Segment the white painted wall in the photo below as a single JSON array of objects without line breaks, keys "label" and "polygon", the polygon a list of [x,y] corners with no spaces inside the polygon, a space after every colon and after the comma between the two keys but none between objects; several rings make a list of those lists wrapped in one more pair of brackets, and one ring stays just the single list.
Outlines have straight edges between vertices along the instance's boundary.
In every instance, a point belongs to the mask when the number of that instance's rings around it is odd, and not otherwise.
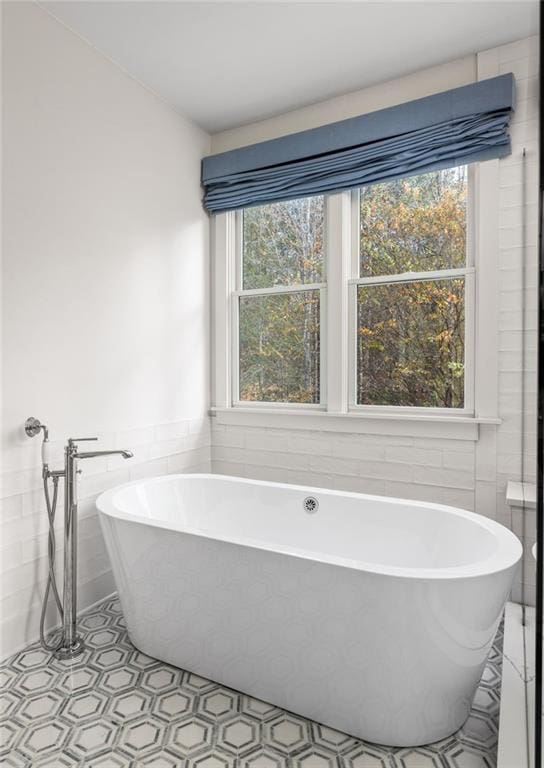
[{"label": "white painted wall", "polygon": [[471,83],[475,81],[477,72],[475,54],[445,63],[441,65],[409,74],[377,85],[352,92],[265,120],[212,135],[212,152],[217,153],[311,128],[356,116]]},{"label": "white painted wall", "polygon": [[131,463],[116,459],[87,461],[81,481],[80,606],[86,606],[114,588],[93,504],[96,493],[131,477],[187,469],[209,468],[208,386],[208,220],[201,207],[200,158],[209,151],[210,139],[33,3],[3,3],[3,422],[2,426],[3,482],[1,576],[2,655],[36,637],[39,602],[44,591],[46,522],[40,484],[38,440],[30,441],[21,431],[25,418],[32,414],[49,424],[58,465],[62,443],[68,436],[101,435],[101,446],[134,448],[137,457]]},{"label": "white painted wall", "polygon": [[[511,71],[516,77],[518,104],[511,126],[513,154],[498,163],[498,181],[491,191],[499,214],[490,225],[499,270],[496,285],[488,286],[498,310],[498,364],[497,380],[500,426],[480,425],[478,441],[422,436],[335,433],[331,431],[312,432],[294,428],[217,423],[225,418],[216,417],[212,431],[212,460],[214,471],[257,478],[312,485],[446,503],[476,511],[507,525],[524,537],[527,553],[535,539],[534,520],[528,517],[524,532],[519,519],[513,520],[505,501],[507,480],[532,480],[535,474],[536,386],[536,254],[537,138],[537,38],[532,37],[468,57],[264,121],[212,136],[212,152],[219,152],[342,119]],[[515,585],[513,599],[534,603],[534,562],[529,555]],[[523,147],[527,150],[527,179],[524,203],[521,154]],[[522,410],[525,414],[524,439],[522,444]],[[525,221],[526,248],[521,246]]]}]

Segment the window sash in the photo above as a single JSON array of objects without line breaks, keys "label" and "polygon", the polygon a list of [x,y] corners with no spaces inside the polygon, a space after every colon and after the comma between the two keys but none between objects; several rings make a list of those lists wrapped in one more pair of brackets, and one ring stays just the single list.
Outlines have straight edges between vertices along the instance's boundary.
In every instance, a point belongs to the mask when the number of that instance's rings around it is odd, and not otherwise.
[{"label": "window sash", "polygon": [[[476,211],[477,201],[475,192],[477,185],[477,165],[470,163],[467,167],[467,193],[466,216],[466,239],[465,246],[466,260],[464,269],[474,268],[475,264],[476,220]],[[360,273],[360,241],[361,221],[360,188],[355,188],[349,193],[351,197],[351,211],[350,215],[351,231],[351,261],[349,279],[367,279],[371,280],[377,277],[392,277],[392,275],[379,275],[361,278]],[[403,273],[409,275],[416,273]]]},{"label": "window sash", "polygon": [[[262,289],[234,291],[232,295],[232,358],[231,396],[233,405],[244,407],[290,407],[322,410],[326,409],[324,381],[326,377],[323,366],[326,365],[326,356],[324,348],[324,335],[323,330],[326,326],[326,286],[321,284],[292,287],[288,290]],[[285,401],[273,401],[240,400],[240,302],[241,298],[265,295],[284,295],[292,293],[314,292],[319,289],[320,307],[320,374],[319,403],[297,403]]]},{"label": "window sash", "polygon": [[[401,275],[387,276],[387,279],[377,278],[357,278],[349,280],[349,385],[349,411],[368,413],[401,413],[468,416],[474,415],[475,382],[474,377],[475,301],[475,279],[476,275],[474,267],[456,270],[441,270],[423,273],[405,273]],[[357,288],[361,285],[391,285],[403,283],[445,280],[453,278],[464,279],[465,314],[464,331],[464,408],[445,408],[429,406],[401,406],[362,404],[357,402],[357,379],[358,369],[357,346],[357,313],[358,305]]]},{"label": "window sash", "polygon": [[[235,242],[234,247],[234,263],[235,285],[230,295],[231,357],[230,397],[232,406],[243,408],[259,407],[268,409],[283,408],[326,410],[326,389],[325,385],[327,357],[325,350],[325,345],[327,314],[327,283],[321,283],[271,286],[267,288],[243,289],[243,211],[237,211],[233,214],[226,214],[234,217]],[[319,291],[320,309],[320,403],[297,403],[282,401],[252,401],[240,399],[240,299],[244,297],[274,295]],[[323,268],[325,276],[327,275],[328,257],[325,251]],[[325,238],[327,230],[327,217],[325,212]]]}]

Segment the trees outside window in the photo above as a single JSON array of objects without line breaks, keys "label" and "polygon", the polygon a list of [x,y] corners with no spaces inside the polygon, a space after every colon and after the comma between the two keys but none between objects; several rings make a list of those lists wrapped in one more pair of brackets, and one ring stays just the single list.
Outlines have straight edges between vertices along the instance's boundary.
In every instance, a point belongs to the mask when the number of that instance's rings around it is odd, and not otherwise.
[{"label": "trees outside window", "polygon": [[360,194],[360,276],[365,281],[359,284],[357,294],[357,404],[423,407],[464,408],[465,370],[465,275],[461,273],[467,266],[467,170],[465,166],[365,187]]},{"label": "trees outside window", "polygon": [[320,403],[320,291],[324,284],[325,263],[324,248],[324,198],[319,196],[245,209],[242,214],[242,244],[241,283],[243,287],[239,299],[239,397],[241,401],[300,403]]},{"label": "trees outside window", "polygon": [[[352,301],[349,362],[353,385],[352,407],[392,406],[417,408],[466,409],[467,353],[467,280],[473,271],[467,261],[467,170],[464,166],[372,185],[353,193],[355,204],[351,206],[354,257],[342,277]],[[346,311],[327,298],[327,261],[341,257],[327,246],[327,197],[316,196],[245,209],[238,213],[234,335],[237,381],[233,399],[238,402],[325,405],[323,381],[325,365],[326,314]]]}]

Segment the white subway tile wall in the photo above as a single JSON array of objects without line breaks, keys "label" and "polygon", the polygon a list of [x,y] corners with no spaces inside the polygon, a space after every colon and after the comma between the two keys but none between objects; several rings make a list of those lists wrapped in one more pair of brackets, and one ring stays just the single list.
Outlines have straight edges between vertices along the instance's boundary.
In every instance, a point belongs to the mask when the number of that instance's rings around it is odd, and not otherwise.
[{"label": "white subway tile wall", "polygon": [[[96,449],[121,448],[131,450],[135,457],[128,461],[116,457],[89,459],[79,465],[82,470],[79,481],[79,606],[84,608],[111,593],[115,588],[108,558],[104,545],[95,503],[97,496],[106,489],[133,479],[178,472],[210,472],[211,435],[208,417],[172,423],[100,434]],[[21,436],[20,445],[5,453],[2,477],[0,571],[2,575],[2,592],[0,605],[2,658],[36,640],[41,606],[47,575],[47,518],[41,480],[40,438],[28,439]],[[63,492],[61,479],[55,527],[56,531],[57,573],[61,574],[63,538]],[[63,468],[63,442],[55,441],[52,445],[53,451],[52,468]],[[55,626],[56,618],[50,606],[47,627]]]},{"label": "white subway tile wall", "polygon": [[[498,262],[499,266],[499,408],[500,426],[481,425],[478,443],[463,440],[351,435],[290,429],[259,428],[212,424],[212,471],[258,479],[293,483],[449,504],[483,514],[521,533],[521,526],[514,527],[505,498],[507,481],[512,480],[534,481],[536,470],[536,334],[537,278],[537,91],[537,38],[533,37],[499,47],[492,52],[497,74],[513,71],[517,86],[517,106],[511,129],[512,155],[500,161],[499,182]],[[527,556],[514,586],[513,599],[535,604],[535,561]],[[527,553],[534,542],[535,523],[528,515],[524,543]],[[523,185],[523,151],[524,147],[526,175]]]},{"label": "white subway tile wall", "polygon": [[[536,481],[536,397],[537,249],[538,227],[536,206],[538,185],[538,38],[533,37],[498,48],[498,74],[512,71],[516,77],[517,99],[516,110],[512,125],[512,155],[500,161],[499,184],[499,413],[502,422],[496,431],[495,445],[489,450],[489,459],[496,455],[495,498],[495,518],[514,530],[523,541],[525,556],[513,590],[513,600],[535,605],[535,562],[530,552],[536,533],[534,510],[525,509],[525,526],[521,526],[519,510],[516,518],[506,503],[506,486],[509,480]],[[489,489],[489,508],[493,507],[493,498]],[[526,153],[524,173],[523,149]]]}]

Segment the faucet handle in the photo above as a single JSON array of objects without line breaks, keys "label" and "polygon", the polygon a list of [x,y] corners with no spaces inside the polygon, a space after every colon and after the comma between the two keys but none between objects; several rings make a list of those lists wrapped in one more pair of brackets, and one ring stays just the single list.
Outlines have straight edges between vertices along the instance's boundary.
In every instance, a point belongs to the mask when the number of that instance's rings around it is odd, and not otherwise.
[{"label": "faucet handle", "polygon": [[85,441],[96,441],[99,439],[96,437],[85,437],[83,438],[69,438],[69,443],[73,444],[78,442]]}]

